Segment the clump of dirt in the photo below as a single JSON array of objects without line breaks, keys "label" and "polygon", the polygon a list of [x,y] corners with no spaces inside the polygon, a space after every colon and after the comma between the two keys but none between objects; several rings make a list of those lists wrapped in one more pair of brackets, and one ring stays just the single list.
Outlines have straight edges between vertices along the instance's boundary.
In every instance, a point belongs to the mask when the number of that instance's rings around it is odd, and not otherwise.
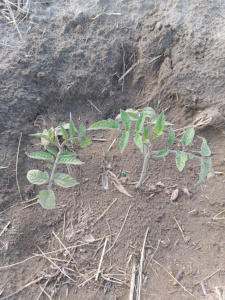
[{"label": "clump of dirt", "polygon": [[[1,275],[0,300],[10,295],[12,299],[47,299],[46,292],[54,299],[128,299],[132,268],[135,263],[137,280],[144,237],[148,227],[142,274],[142,299],[188,299],[215,296],[222,292],[224,277],[223,249],[224,205],[224,151],[225,115],[224,96],[225,92],[223,55],[225,51],[222,24],[217,16],[222,14],[212,1],[205,7],[203,2],[186,6],[179,1],[164,3],[156,6],[148,1],[101,1],[47,2],[43,4],[32,2],[27,19],[20,23],[19,29],[24,40],[20,40],[18,32],[13,30],[13,25],[1,21],[3,44],[1,48],[0,145],[0,191],[0,237]],[[118,145],[119,137],[114,133],[90,132],[90,138],[99,140],[84,149],[74,149],[85,164],[74,169],[80,187],[64,190],[54,186],[57,197],[57,208],[51,211],[43,210],[38,204],[25,208],[30,202],[24,203],[37,195],[39,188],[30,185],[26,177],[27,171],[32,168],[44,169],[45,165],[30,160],[24,153],[41,149],[39,141],[28,134],[67,122],[71,112],[77,126],[82,122],[88,127],[96,121],[115,117],[121,108],[152,106],[159,114],[163,108],[167,120],[173,123],[175,128],[185,128],[191,124],[195,126],[197,134],[206,138],[213,153],[212,159],[216,176],[198,187],[194,186],[198,178],[199,168],[191,161],[181,174],[176,170],[174,158],[159,159],[154,157],[148,169],[149,178],[138,191],[132,183],[138,180],[142,165],[142,157],[132,143],[121,156]],[[104,171],[103,159],[110,161],[112,172],[120,177],[121,182],[132,197],[121,194],[112,184],[105,192],[100,179]],[[189,150],[199,149],[200,141],[195,140]],[[173,284],[174,279],[181,270],[180,285]],[[97,281],[95,280],[101,257],[103,257]],[[20,188],[22,200],[18,192],[17,180]],[[177,194],[172,201],[170,196]]]}]

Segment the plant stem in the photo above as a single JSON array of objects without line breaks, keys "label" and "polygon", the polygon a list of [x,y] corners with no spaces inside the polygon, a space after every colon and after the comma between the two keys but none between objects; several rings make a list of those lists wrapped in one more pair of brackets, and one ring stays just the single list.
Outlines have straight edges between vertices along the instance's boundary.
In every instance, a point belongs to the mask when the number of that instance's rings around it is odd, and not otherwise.
[{"label": "plant stem", "polygon": [[[191,154],[193,157],[194,158],[202,159],[203,157],[198,156],[191,153],[185,152],[186,151],[182,151],[180,152],[184,153],[188,155]],[[178,152],[175,150],[168,150],[169,153],[173,153],[175,154]],[[160,151],[159,150],[157,151],[151,151],[152,154],[156,154]]]},{"label": "plant stem", "polygon": [[149,160],[152,152],[152,148],[151,144],[149,148],[145,143],[144,145],[144,159],[141,175],[139,180],[136,186],[136,189],[140,188],[143,183],[144,179],[144,178],[146,174],[148,163]]}]

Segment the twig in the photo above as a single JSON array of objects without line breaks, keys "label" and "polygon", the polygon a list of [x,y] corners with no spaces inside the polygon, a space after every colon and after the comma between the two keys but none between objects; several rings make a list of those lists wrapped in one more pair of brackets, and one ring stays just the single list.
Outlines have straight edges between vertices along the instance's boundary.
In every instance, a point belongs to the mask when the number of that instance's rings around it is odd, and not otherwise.
[{"label": "twig", "polygon": [[222,211],[216,214],[213,218],[213,220],[218,220],[225,219],[225,217],[219,218],[217,218],[219,215],[225,212],[225,210]]},{"label": "twig", "polygon": [[100,111],[88,98],[88,102],[101,114],[102,114],[102,111]]},{"label": "twig", "polygon": [[186,243],[185,237],[183,233],[182,229],[175,217],[174,218],[174,219],[180,231],[185,242]]},{"label": "twig", "polygon": [[[97,276],[96,275],[95,273],[94,275],[89,278],[79,285],[78,286],[78,287],[82,287],[85,286],[86,283],[90,281]],[[103,269],[99,272],[100,274],[103,270]]]},{"label": "twig", "polygon": [[53,234],[55,237],[64,248],[67,252],[69,255],[71,259],[75,263],[75,267],[78,273],[79,273],[78,266],[77,268],[78,264],[74,258],[71,254],[70,252],[59,238],[55,233],[53,230]]},{"label": "twig", "polygon": [[106,153],[110,151],[116,141],[116,139],[113,140],[113,141],[106,152]]},{"label": "twig", "polygon": [[119,83],[124,80],[125,76],[127,75],[137,66],[138,62],[137,62],[132,66],[120,77],[118,81]]},{"label": "twig", "polygon": [[7,229],[11,222],[9,220],[8,222],[1,232],[0,234],[0,238],[3,234]]},{"label": "twig", "polygon": [[200,283],[208,279],[214,275],[221,270],[221,268],[217,270],[210,275],[206,277],[200,281],[199,280],[196,284],[195,282],[195,285],[201,284]]},{"label": "twig", "polygon": [[118,199],[117,197],[107,208],[97,219],[98,220],[94,221],[93,225],[95,225],[105,214],[110,208]]},{"label": "twig", "polygon": [[136,265],[135,261],[134,260],[132,267],[131,276],[130,285],[129,300],[133,300],[134,295],[135,281]]},{"label": "twig", "polygon": [[92,141],[106,142],[108,141],[105,139],[101,139],[93,138]]},{"label": "twig", "polygon": [[107,244],[108,240],[106,237],[105,241],[104,246],[100,260],[98,268],[95,279],[95,281],[98,281],[98,278],[101,267],[103,261],[104,253],[105,255],[105,251]]},{"label": "twig", "polygon": [[18,181],[18,161],[19,155],[20,145],[22,136],[22,132],[20,135],[19,141],[17,154],[16,161],[16,181],[18,189],[18,190],[20,197],[21,201],[23,201],[21,194],[21,193]]},{"label": "twig", "polygon": [[51,300],[52,300],[51,296],[44,290],[45,289],[41,287],[43,286],[39,285],[40,288],[45,295]]},{"label": "twig", "polygon": [[30,204],[22,208],[22,210],[34,205],[40,203],[37,201],[35,202]]},{"label": "twig", "polygon": [[136,300],[140,300],[141,293],[142,279],[142,274],[143,264],[144,258],[145,246],[146,241],[149,229],[149,226],[146,231],[143,243],[141,255],[139,269],[138,279],[137,290]]},{"label": "twig", "polygon": [[179,281],[182,277],[185,269],[185,267],[182,267],[178,272],[176,276],[175,275],[176,280],[178,280],[173,282],[173,285],[177,285],[177,281]]},{"label": "twig", "polygon": [[5,3],[9,11],[11,17],[13,21],[13,23],[14,23],[17,30],[21,39],[23,40],[23,38],[16,22],[13,12],[9,3],[8,0],[3,0]]},{"label": "twig", "polygon": [[120,230],[115,239],[115,240],[112,245],[107,251],[107,253],[113,248],[118,239],[120,235],[120,233],[121,233],[127,219],[129,212],[131,208],[131,206],[129,206],[126,216]]},{"label": "twig", "polygon": [[154,259],[154,262],[157,264],[166,271],[171,278],[173,278],[174,281],[178,283],[177,284],[181,286],[184,291],[188,293],[188,294],[196,299],[198,299],[198,298],[186,289],[173,275],[162,265]]},{"label": "twig", "polygon": [[204,296],[207,296],[207,293],[203,282],[200,283],[200,284],[202,288]]},{"label": "twig", "polygon": [[121,13],[104,13],[106,12],[102,13],[96,16],[97,17],[90,18],[90,20],[94,20],[103,15],[110,15],[108,16],[115,15],[121,15]]}]

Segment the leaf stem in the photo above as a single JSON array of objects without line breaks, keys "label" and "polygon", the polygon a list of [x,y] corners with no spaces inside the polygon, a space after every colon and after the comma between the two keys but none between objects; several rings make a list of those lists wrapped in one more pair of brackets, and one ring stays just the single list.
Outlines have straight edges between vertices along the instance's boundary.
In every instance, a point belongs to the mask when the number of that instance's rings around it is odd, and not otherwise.
[{"label": "leaf stem", "polygon": [[[193,157],[194,158],[202,159],[203,157],[198,156],[191,153],[186,152],[184,151],[180,151],[188,155],[191,154]],[[176,155],[177,151],[175,150],[168,150],[169,153],[175,153]],[[154,151],[151,151],[152,154],[157,154],[159,151],[160,150],[156,151],[158,150]]]},{"label": "leaf stem", "polygon": [[141,175],[139,180],[136,186],[136,189],[140,188],[143,183],[144,179],[144,178],[146,174],[148,163],[149,160],[152,152],[152,145],[151,145],[148,147],[145,143],[144,145],[144,159]]}]

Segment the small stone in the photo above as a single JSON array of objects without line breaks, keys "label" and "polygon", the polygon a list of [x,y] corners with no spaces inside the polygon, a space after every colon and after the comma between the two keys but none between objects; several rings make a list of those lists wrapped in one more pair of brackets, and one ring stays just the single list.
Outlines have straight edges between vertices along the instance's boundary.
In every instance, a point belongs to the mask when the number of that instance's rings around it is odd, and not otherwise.
[{"label": "small stone", "polygon": [[177,189],[173,190],[172,193],[171,197],[171,201],[173,201],[177,200],[179,193],[178,187]]}]

